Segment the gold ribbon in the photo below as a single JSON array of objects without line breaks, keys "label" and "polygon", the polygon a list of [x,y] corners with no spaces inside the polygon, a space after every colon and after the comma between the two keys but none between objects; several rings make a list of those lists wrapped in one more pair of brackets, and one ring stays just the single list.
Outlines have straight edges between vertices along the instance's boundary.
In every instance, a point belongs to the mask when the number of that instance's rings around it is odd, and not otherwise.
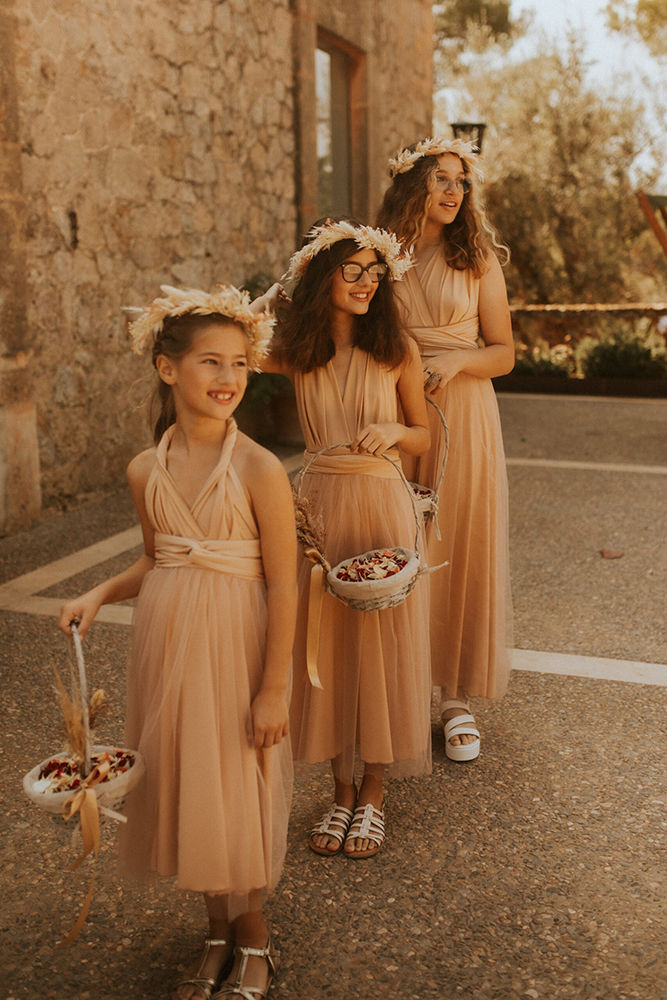
[{"label": "gold ribbon", "polygon": [[[82,846],[82,854],[68,866],[68,870],[73,870],[79,867],[92,850],[97,860],[99,847],[99,817],[97,797],[93,787],[106,778],[110,768],[110,762],[106,761],[95,767],[82,783],[81,787],[64,803],[62,815],[65,820],[70,820],[78,811],[81,824]],[[56,947],[64,947],[73,942],[78,936],[87,917],[93,897],[95,875],[93,871],[88,892],[82,908],[74,926],[67,936]]]},{"label": "gold ribbon", "polygon": [[314,561],[310,577],[306,650],[307,676],[312,686],[322,690],[323,686],[320,680],[318,670],[318,660],[322,606],[326,588],[326,573],[330,567],[321,562],[321,556],[313,549],[307,549],[303,552],[308,558]]}]

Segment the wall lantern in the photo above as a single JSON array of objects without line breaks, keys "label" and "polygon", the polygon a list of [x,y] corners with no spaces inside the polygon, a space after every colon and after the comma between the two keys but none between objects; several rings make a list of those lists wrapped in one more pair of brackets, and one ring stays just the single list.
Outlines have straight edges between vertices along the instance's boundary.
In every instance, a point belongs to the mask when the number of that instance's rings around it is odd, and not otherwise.
[{"label": "wall lantern", "polygon": [[486,127],[486,123],[478,123],[459,122],[455,123],[450,123],[455,139],[460,139],[464,141],[471,141],[478,147],[480,155],[481,153],[483,138]]}]

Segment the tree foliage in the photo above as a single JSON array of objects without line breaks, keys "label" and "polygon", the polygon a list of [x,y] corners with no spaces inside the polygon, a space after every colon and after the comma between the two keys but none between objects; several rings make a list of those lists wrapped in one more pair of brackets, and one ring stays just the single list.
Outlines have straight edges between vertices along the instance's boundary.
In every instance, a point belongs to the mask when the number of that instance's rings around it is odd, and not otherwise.
[{"label": "tree foliage", "polygon": [[658,174],[657,166],[651,175],[652,140],[645,123],[643,109],[632,98],[603,95],[588,84],[582,46],[573,36],[566,51],[550,50],[526,61],[495,67],[478,65],[465,84],[478,118],[487,122],[484,153],[489,214],[513,253],[507,273],[509,291],[514,300],[528,303],[630,301],[647,293],[646,273],[656,276],[664,284],[667,274],[664,258],[648,230],[634,193],[637,186],[651,186]]},{"label": "tree foliage", "polygon": [[667,0],[618,0],[610,0],[606,8],[607,22],[611,29],[636,37],[645,43],[653,55],[667,57]]},{"label": "tree foliage", "polygon": [[483,53],[494,47],[506,50],[524,31],[529,19],[525,17],[515,19],[510,16],[511,0],[444,0],[433,5],[435,30],[435,58],[436,75],[439,86],[447,85],[452,78],[464,73],[469,55]]}]

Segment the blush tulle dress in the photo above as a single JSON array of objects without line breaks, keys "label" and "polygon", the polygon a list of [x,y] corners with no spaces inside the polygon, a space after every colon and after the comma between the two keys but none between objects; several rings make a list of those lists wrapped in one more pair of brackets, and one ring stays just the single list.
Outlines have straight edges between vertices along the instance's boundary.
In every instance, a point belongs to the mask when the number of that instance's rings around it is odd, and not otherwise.
[{"label": "blush tulle dress", "polygon": [[[370,613],[354,610],[326,593],[323,602],[318,662],[322,690],[312,687],[306,675],[306,641],[311,563],[299,554],[299,609],[294,655],[294,686],[291,711],[291,730],[295,758],[311,763],[332,760],[335,777],[348,783],[352,782],[356,749],[362,762],[387,764],[392,776],[418,775],[430,771],[430,664],[428,634],[429,585],[423,577],[401,606]],[[396,471],[383,458],[338,452],[317,457],[304,478],[301,493],[310,500],[314,517],[320,519],[325,532],[327,557],[331,565],[374,548],[400,545],[414,550],[415,523],[411,499]],[[294,381],[299,418],[306,443],[306,461],[324,446],[351,441],[368,423],[398,420],[395,375],[361,349],[354,348],[342,397],[332,363],[305,374],[296,374]],[[388,453],[398,462],[398,450]]]},{"label": "blush tulle dress", "polygon": [[[449,569],[431,575],[431,658],[434,684],[442,687],[443,698],[478,697],[497,699],[505,693],[509,677],[512,640],[512,611],[509,574],[508,491],[504,452],[497,401],[491,380],[460,372],[430,397],[443,411],[450,430],[450,449],[446,472],[439,496],[439,522],[442,538],[439,542],[431,526],[428,533],[429,562],[434,565],[449,560]],[[408,272],[396,290],[407,311],[406,323],[419,348],[425,370],[445,352],[478,350],[479,322],[479,282],[469,270],[455,270],[447,265],[441,246],[436,246],[429,257]],[[416,460],[404,456],[404,467],[409,478],[431,488],[438,480],[444,446],[443,428],[433,408],[428,406],[432,443],[430,451]]]},{"label": "blush tulle dress", "polygon": [[270,749],[255,750],[250,746],[248,730],[251,703],[261,684],[264,662],[267,605],[258,531],[250,505],[233,466],[237,423],[230,418],[218,463],[190,510],[167,469],[167,455],[174,428],[168,428],[157,449],[157,460],[146,488],[147,512],[155,531],[156,564],[144,579],[133,618],[127,681],[126,745],[143,753],[148,768],[144,787],[133,791],[126,804],[128,822],[119,842],[121,868],[138,876],[153,870],[162,875],[176,875],[179,889],[229,895],[229,919],[248,910],[248,892],[272,889],[278,881],[285,854],[292,785],[291,747],[288,738]]}]

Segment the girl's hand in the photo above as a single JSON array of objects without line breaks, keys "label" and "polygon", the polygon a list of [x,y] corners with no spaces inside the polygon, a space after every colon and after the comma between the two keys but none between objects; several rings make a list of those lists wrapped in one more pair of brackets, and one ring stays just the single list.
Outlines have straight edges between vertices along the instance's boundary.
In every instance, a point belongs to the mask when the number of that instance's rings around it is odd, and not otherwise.
[{"label": "girl's hand", "polygon": [[281,284],[277,281],[269,288],[267,292],[257,298],[251,303],[250,308],[253,313],[260,313],[265,312],[271,314],[275,314],[279,301],[290,301]]},{"label": "girl's hand", "polygon": [[405,431],[405,426],[398,423],[390,422],[384,423],[371,424],[361,430],[349,447],[350,453],[363,453],[377,455],[381,455],[399,442]]},{"label": "girl's hand", "polygon": [[249,735],[249,741],[255,749],[268,748],[278,744],[289,732],[289,713],[285,695],[260,690],[251,705],[251,717],[250,722],[252,731]]},{"label": "girl's hand", "polygon": [[89,592],[62,605],[57,625],[66,635],[71,636],[72,632],[70,626],[71,622],[75,620],[79,621],[78,630],[81,639],[85,636],[102,603],[93,593]]},{"label": "girl's hand", "polygon": [[428,366],[424,370],[424,390],[426,394],[433,395],[448,383],[453,377],[459,373],[465,360],[463,356],[468,353],[462,350],[451,351],[440,354],[429,361]]}]

